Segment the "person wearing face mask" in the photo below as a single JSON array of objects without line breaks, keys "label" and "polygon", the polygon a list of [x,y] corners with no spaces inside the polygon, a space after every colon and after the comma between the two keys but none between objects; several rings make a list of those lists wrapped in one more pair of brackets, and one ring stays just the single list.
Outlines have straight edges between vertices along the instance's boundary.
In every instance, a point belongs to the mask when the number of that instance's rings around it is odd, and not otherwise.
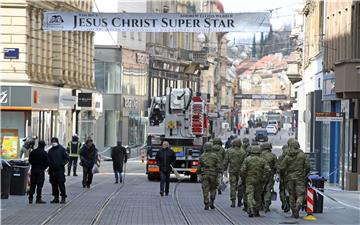
[{"label": "person wearing face mask", "polygon": [[86,187],[89,188],[92,182],[93,176],[92,169],[96,162],[98,151],[95,146],[92,139],[88,138],[84,145],[82,147],[80,151],[80,155],[81,165],[83,168],[83,179],[82,183],[84,189]]},{"label": "person wearing face mask", "polygon": [[58,138],[54,137],[52,138],[51,139],[51,143],[52,147],[50,148],[48,152],[49,166],[49,175],[50,179],[49,179],[52,186],[52,194],[55,198],[49,203],[59,203],[59,189],[60,191],[61,199],[60,203],[65,205],[67,194],[66,196],[65,181],[65,166],[68,162],[69,161],[69,157],[67,153],[66,154],[66,150],[61,144],[60,146]]}]

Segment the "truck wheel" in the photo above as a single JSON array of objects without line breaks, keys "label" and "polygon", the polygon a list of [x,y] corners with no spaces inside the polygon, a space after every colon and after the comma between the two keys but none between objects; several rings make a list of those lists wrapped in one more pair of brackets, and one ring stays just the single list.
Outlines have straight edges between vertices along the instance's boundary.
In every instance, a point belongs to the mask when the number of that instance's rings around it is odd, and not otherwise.
[{"label": "truck wheel", "polygon": [[193,182],[197,182],[197,174],[191,174],[190,177],[190,181]]}]

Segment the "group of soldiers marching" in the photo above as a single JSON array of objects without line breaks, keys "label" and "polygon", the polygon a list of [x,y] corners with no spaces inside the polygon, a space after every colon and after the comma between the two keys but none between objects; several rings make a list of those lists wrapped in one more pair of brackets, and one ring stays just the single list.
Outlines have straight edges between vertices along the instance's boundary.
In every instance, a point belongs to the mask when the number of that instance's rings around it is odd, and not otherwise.
[{"label": "group of soldiers marching", "polygon": [[222,146],[222,140],[219,138],[215,138],[209,142],[206,142],[203,147],[204,152],[199,160],[198,172],[202,187],[205,210],[214,209],[214,203],[217,191],[221,195],[221,181],[224,175],[229,178],[231,207],[242,207],[248,213],[249,217],[260,217],[259,211],[269,212],[273,193],[275,180],[279,181],[279,191],[280,198],[284,212],[292,211],[293,218],[299,218],[299,211],[303,207],[306,190],[306,186],[305,182],[310,170],[310,164],[305,154],[300,148],[299,142],[295,138],[290,138],[287,143],[282,149],[283,151],[279,159],[272,151],[272,147],[271,143],[264,143],[260,145],[250,145],[249,138],[238,138],[231,141],[231,148],[226,151]]}]

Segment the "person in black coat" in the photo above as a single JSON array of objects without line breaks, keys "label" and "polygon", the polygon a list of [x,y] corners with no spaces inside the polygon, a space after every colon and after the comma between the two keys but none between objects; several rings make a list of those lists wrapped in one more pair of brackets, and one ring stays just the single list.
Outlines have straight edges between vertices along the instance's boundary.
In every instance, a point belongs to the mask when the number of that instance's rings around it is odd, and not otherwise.
[{"label": "person in black coat", "polygon": [[176,156],[174,152],[169,148],[169,143],[165,140],[162,145],[162,149],[158,151],[157,156],[156,154],[157,165],[159,166],[160,172],[160,195],[163,196],[164,194],[164,183],[165,185],[165,195],[168,195],[169,191],[170,180],[171,166],[175,166],[174,165],[176,158]]},{"label": "person in black coat", "polygon": [[44,183],[45,177],[45,170],[48,168],[49,164],[48,156],[46,151],[44,150],[45,146],[45,142],[42,140],[40,140],[36,149],[30,152],[29,158],[29,162],[31,165],[30,187],[29,194],[29,204],[33,204],[33,196],[35,192],[35,188],[37,194],[36,199],[36,203],[39,204],[45,204],[46,202],[42,200],[42,188]]},{"label": "person in black coat", "polygon": [[60,203],[65,205],[67,194],[66,196],[65,181],[65,166],[68,162],[69,161],[69,157],[67,153],[66,154],[66,150],[61,144],[60,146],[58,138],[54,137],[51,140],[52,147],[50,148],[48,152],[49,166],[49,170],[50,182],[52,186],[52,194],[55,198],[49,203],[59,203],[59,189],[60,191],[61,199]]},{"label": "person in black coat", "polygon": [[83,179],[82,183],[84,189],[86,187],[89,188],[92,182],[93,176],[92,169],[96,162],[97,158],[98,151],[95,146],[92,139],[90,138],[89,138],[82,147],[80,151],[80,157],[81,165],[83,168]]},{"label": "person in black coat", "polygon": [[113,147],[111,152],[111,156],[113,163],[113,169],[115,176],[115,183],[118,183],[120,177],[120,183],[122,183],[122,177],[123,167],[124,163],[127,163],[127,153],[125,147],[123,147],[121,141],[117,141],[117,146]]}]

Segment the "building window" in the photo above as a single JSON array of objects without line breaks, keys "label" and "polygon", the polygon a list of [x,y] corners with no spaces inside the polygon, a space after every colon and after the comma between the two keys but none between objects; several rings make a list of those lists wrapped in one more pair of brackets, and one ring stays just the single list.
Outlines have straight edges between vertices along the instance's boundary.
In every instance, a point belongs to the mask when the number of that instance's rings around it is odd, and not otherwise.
[{"label": "building window", "polygon": [[134,32],[130,32],[130,36],[131,40],[134,40]]},{"label": "building window", "polygon": [[138,37],[138,41],[142,41],[142,34],[144,33],[139,32],[137,33]]},{"label": "building window", "polygon": [[122,37],[124,38],[128,37],[127,36],[126,32],[122,32]]}]

